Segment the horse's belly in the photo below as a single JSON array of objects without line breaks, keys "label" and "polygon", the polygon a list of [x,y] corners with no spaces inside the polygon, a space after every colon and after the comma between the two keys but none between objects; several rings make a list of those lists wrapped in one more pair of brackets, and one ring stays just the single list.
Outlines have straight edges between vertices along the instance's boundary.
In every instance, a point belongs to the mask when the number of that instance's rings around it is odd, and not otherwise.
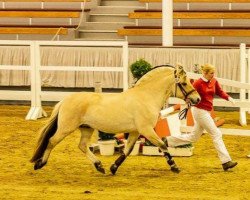
[{"label": "horse's belly", "polygon": [[107,117],[101,117],[95,116],[91,117],[89,116],[84,120],[84,124],[86,124],[95,129],[102,130],[100,131],[111,133],[119,133],[135,131],[136,129],[132,120],[128,120],[124,118],[121,115],[119,118]]}]

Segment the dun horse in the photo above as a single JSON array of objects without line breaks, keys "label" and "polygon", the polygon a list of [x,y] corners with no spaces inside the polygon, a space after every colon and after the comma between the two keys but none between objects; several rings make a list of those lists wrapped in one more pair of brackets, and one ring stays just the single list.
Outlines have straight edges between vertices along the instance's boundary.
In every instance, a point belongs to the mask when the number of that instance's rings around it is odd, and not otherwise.
[{"label": "dun horse", "polygon": [[100,161],[89,149],[89,142],[95,128],[107,133],[129,133],[127,147],[110,168],[112,174],[115,174],[118,168],[130,153],[139,135],[145,136],[148,140],[161,149],[172,171],[178,173],[179,169],[169,153],[166,145],[158,136],[154,130],[156,124],[159,116],[159,112],[170,95],[173,94],[177,97],[188,101],[194,104],[200,102],[200,97],[191,84],[182,66],[178,65],[176,68],[169,66],[162,66],[154,68],[137,81],[134,87],[123,92],[115,94],[105,93],[82,92],[73,94],[65,98],[55,106],[51,116],[47,123],[41,130],[37,145],[31,161],[35,163],[33,168],[36,170],[42,168],[47,162],[52,149],[68,135],[77,129],[81,129],[81,137],[79,145],[80,150],[91,160],[97,170],[105,174],[105,171]]}]

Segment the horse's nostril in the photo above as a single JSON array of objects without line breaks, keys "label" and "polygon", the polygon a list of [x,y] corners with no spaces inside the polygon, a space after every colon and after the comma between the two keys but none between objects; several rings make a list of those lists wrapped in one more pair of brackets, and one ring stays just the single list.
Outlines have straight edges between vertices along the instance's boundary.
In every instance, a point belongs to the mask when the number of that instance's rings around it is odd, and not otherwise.
[{"label": "horse's nostril", "polygon": [[200,102],[200,98],[197,98],[197,102]]}]

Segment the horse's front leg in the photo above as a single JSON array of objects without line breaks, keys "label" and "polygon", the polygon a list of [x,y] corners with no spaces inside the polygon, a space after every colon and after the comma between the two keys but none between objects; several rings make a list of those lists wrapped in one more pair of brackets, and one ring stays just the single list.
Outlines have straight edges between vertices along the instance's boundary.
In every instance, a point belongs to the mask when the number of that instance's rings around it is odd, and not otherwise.
[{"label": "horse's front leg", "polygon": [[171,168],[171,172],[172,171],[179,174],[180,170],[176,164],[172,157],[168,151],[167,145],[160,139],[156,133],[153,128],[149,128],[148,129],[143,131],[143,133],[146,133],[141,135],[143,135],[152,143],[156,146],[160,148],[160,149],[164,154],[165,159],[166,157],[167,162]]},{"label": "horse's front leg", "polygon": [[137,132],[132,132],[128,134],[130,135],[129,136],[127,140],[127,144],[126,147],[123,152],[118,158],[115,162],[115,163],[111,165],[110,170],[113,175],[115,175],[116,172],[119,166],[123,163],[127,156],[131,153],[136,142],[139,136],[139,133]]}]

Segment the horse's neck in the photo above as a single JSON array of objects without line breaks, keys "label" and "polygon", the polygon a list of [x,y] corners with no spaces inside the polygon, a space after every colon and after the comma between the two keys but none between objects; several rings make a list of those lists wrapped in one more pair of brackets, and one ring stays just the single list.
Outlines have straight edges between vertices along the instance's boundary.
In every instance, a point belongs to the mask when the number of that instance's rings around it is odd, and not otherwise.
[{"label": "horse's neck", "polygon": [[173,87],[174,81],[173,75],[170,75],[166,76],[162,75],[158,77],[157,77],[150,81],[142,85],[138,86],[139,93],[144,97],[146,101],[152,101],[151,103],[160,108],[163,106],[166,100],[170,95],[172,87]]}]

